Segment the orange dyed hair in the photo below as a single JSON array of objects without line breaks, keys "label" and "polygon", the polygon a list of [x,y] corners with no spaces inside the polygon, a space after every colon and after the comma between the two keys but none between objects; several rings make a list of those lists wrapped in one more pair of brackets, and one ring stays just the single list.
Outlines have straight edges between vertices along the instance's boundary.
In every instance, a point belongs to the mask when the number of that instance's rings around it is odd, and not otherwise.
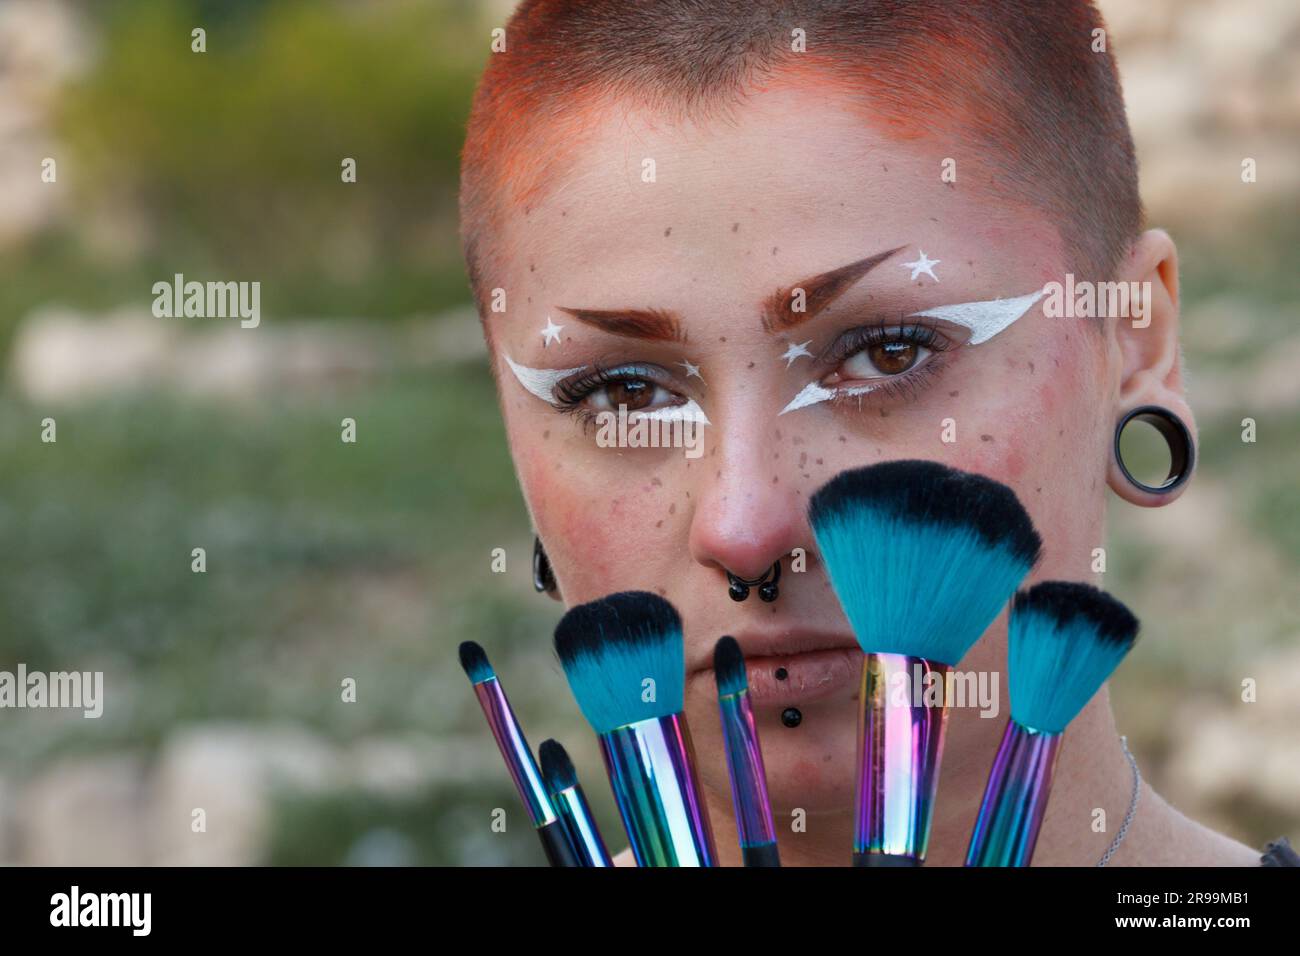
[{"label": "orange dyed hair", "polygon": [[[505,215],[527,211],[562,174],[566,143],[579,140],[583,126],[600,117],[602,106],[620,101],[656,110],[671,118],[706,118],[738,104],[752,87],[814,80],[863,108],[865,119],[899,140],[954,133],[975,144],[996,174],[994,192],[1041,210],[1059,227],[1076,273],[1103,278],[1113,270],[1142,226],[1136,164],[1115,64],[1108,49],[1094,53],[1095,31],[1105,27],[1091,0],[523,0],[506,28],[507,50],[493,54],[476,92],[463,153],[460,200],[462,241],[470,280],[483,317],[487,275],[496,268],[495,236]],[[793,30],[804,30],[807,52],[792,52]]]}]

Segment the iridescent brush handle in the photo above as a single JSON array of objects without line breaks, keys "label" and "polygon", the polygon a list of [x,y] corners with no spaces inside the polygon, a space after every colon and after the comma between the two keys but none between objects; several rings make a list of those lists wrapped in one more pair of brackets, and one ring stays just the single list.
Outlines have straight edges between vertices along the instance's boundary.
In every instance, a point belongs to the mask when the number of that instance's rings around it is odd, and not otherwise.
[{"label": "iridescent brush handle", "polygon": [[969,847],[965,865],[969,867],[1028,866],[1031,860],[1048,801],[1062,734],[1039,732],[1009,720],[991,770]]},{"label": "iridescent brush handle", "polygon": [[693,751],[684,715],[680,714],[646,720],[614,729],[598,737],[615,798],[638,866],[716,866],[716,854],[706,809],[693,768]]},{"label": "iridescent brush handle", "polygon": [[530,749],[499,681],[494,677],[472,686],[518,792],[541,842],[548,862],[552,867],[575,867],[579,864],[563,823],[556,815]]},{"label": "iridescent brush handle", "polygon": [[740,845],[745,867],[780,867],[779,857],[762,756],[748,692],[743,690],[733,694],[721,695],[719,701],[722,729]]},{"label": "iridescent brush handle", "polygon": [[945,690],[948,667],[935,662],[899,654],[868,654],[864,665],[860,696],[859,759],[856,786],[856,817],[853,861],[855,866],[920,866],[928,846],[947,715],[946,705],[927,703],[926,690],[932,680]]}]

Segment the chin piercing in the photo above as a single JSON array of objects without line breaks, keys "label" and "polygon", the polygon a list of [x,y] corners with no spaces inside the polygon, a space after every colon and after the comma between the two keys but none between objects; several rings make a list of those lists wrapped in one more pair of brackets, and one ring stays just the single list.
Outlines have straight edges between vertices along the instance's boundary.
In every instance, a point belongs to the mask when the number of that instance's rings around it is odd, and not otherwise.
[{"label": "chin piercing", "polygon": [[784,681],[787,679],[788,675],[786,668],[782,667],[777,667],[774,673],[774,676],[777,681]]},{"label": "chin piercing", "polygon": [[751,588],[757,587],[759,596],[762,601],[768,603],[775,601],[779,594],[778,584],[781,574],[781,569],[779,559],[770,569],[757,579],[749,580],[738,577],[729,571],[725,571],[729,582],[729,595],[733,601],[740,602],[745,601],[749,595]]},{"label": "chin piercing", "polygon": [[802,721],[802,715],[801,710],[791,707],[784,710],[781,715],[782,723],[789,728],[794,728],[799,726]]}]

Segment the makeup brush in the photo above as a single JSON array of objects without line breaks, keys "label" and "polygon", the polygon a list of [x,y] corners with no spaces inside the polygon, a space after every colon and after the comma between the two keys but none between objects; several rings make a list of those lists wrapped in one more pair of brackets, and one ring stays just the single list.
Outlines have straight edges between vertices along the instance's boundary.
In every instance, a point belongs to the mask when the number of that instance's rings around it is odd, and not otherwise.
[{"label": "makeup brush", "polygon": [[597,734],[615,799],[639,866],[714,866],[716,857],[706,809],[693,766],[693,752],[683,708],[685,671],[681,621],[675,609],[665,600],[648,592],[622,592],[570,609],[558,623],[555,634],[555,648],[580,709]]},{"label": "makeup brush", "polygon": [[923,862],[928,845],[948,710],[949,674],[957,663],[994,620],[1039,556],[1041,541],[1023,507],[1009,488],[986,477],[962,472],[932,461],[902,460],[841,472],[810,498],[809,517],[823,564],[866,658],[860,694],[859,762],[856,786],[854,866],[917,866]]},{"label": "makeup brush", "polygon": [[466,641],[459,645],[460,662],[471,682],[508,770],[540,839],[547,859],[551,866],[572,867],[580,865],[562,824],[556,814],[539,773],[535,760],[507,698],[483,648],[474,641]]},{"label": "makeup brush", "polygon": [[1140,623],[1122,602],[1087,584],[1051,581],[1037,584],[1014,597],[1010,614],[1008,667],[1011,714],[989,776],[966,858],[966,866],[1029,866],[1048,801],[1054,771],[1064,731],[1123,660],[1136,641]]},{"label": "makeup brush", "polygon": [[715,644],[714,669],[735,817],[745,867],[779,867],[780,863],[761,750],[748,692],[748,682],[743,653],[737,641],[732,636],[724,636]]},{"label": "makeup brush", "polygon": [[539,748],[539,757],[543,778],[557,814],[563,823],[571,845],[574,849],[580,866],[589,867],[609,867],[613,864],[592,815],[572,762],[562,745],[551,738],[542,742]]}]

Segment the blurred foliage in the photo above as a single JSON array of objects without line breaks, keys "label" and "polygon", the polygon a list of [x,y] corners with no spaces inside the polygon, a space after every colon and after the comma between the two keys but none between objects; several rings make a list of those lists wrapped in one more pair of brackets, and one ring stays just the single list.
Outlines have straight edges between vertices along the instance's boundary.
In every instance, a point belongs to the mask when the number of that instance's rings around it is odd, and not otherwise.
[{"label": "blurred foliage", "polygon": [[[59,170],[74,192],[79,224],[106,222],[108,250],[62,224],[0,260],[0,347],[12,324],[36,304],[52,300],[87,308],[147,299],[151,283],[179,271],[199,280],[214,277],[262,281],[262,307],[268,314],[383,317],[435,310],[468,298],[456,229],[458,155],[471,92],[488,47],[463,42],[476,30],[477,4],[459,3],[183,2],[143,0],[83,7],[97,22],[97,51],[92,69],[63,92],[56,111],[56,132],[69,151]],[[207,30],[205,54],[192,53],[190,32],[197,25]],[[357,182],[341,179],[344,157],[357,161]]]}]

